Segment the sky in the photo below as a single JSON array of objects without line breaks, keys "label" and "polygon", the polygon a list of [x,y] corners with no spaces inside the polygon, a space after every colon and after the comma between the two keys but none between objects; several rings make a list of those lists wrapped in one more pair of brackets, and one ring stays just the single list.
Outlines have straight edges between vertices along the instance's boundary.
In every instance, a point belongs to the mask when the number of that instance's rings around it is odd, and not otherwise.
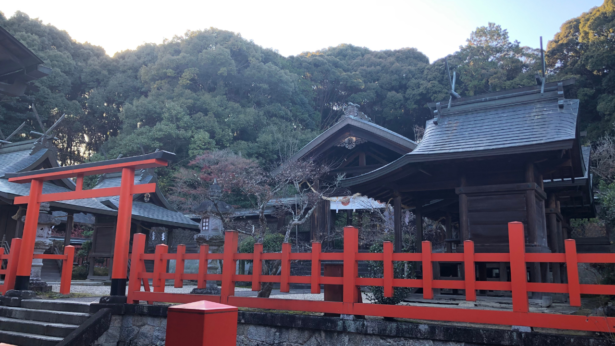
[{"label": "sky", "polygon": [[407,0],[337,1],[333,0],[287,1],[256,0],[246,1],[175,0],[169,1],[109,0],[103,1],[43,0],[22,0],[0,2],[0,12],[9,17],[20,11],[67,32],[77,41],[102,46],[109,55],[128,49],[134,49],[145,43],[159,43],[190,30],[200,30],[212,27],[235,32],[263,47],[273,49],[286,56],[323,49],[345,43],[377,50],[397,49],[413,47],[424,53],[433,61],[455,52],[476,28],[493,22],[508,30],[511,40],[518,40],[524,46],[539,48],[539,37],[543,36],[544,44],[551,40],[564,22],[602,4],[603,0]]}]

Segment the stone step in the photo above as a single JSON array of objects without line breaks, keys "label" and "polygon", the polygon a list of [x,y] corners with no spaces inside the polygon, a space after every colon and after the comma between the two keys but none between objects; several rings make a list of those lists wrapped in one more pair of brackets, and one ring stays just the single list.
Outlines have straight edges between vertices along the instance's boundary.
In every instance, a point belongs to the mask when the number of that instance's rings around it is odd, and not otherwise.
[{"label": "stone step", "polygon": [[43,310],[33,309],[28,309],[20,307],[0,307],[0,317],[12,318],[17,319],[35,321],[59,323],[75,325],[79,325],[85,321],[90,315],[86,313],[70,312]]},{"label": "stone step", "polygon": [[9,344],[13,345],[26,346],[55,346],[64,339],[60,337],[45,336],[43,335],[30,334],[8,331],[0,330],[0,342]]},{"label": "stone step", "polygon": [[2,317],[0,317],[0,330],[12,332],[35,334],[46,336],[59,337],[65,337],[78,327],[78,325],[63,324],[24,320]]},{"label": "stone step", "polygon": [[27,299],[29,300],[22,300],[21,305],[22,308],[31,309],[45,310],[58,311],[68,312],[89,313],[90,305],[89,303],[71,302],[67,301],[55,300]]}]

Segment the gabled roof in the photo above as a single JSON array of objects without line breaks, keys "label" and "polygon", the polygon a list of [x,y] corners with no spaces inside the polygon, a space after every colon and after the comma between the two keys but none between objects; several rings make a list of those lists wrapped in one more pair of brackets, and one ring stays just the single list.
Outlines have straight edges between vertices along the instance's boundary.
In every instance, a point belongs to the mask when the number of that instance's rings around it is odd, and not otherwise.
[{"label": "gabled roof", "polygon": [[314,158],[332,145],[342,136],[349,131],[354,131],[358,135],[369,135],[370,138],[363,138],[369,141],[380,145],[400,154],[405,154],[413,150],[417,145],[415,142],[401,135],[369,121],[350,115],[345,115],[335,124],[326,130],[307,144],[290,158],[291,162],[306,158]]},{"label": "gabled roof", "polygon": [[563,99],[563,95],[557,89],[547,88],[544,93],[540,93],[540,87],[521,88],[522,92],[511,90],[507,94],[499,93],[491,99],[488,95],[477,96],[473,102],[466,100],[447,110],[445,102],[436,121],[427,120],[424,137],[416,149],[393,162],[383,167],[362,175],[346,179],[342,182],[342,186],[351,186],[363,183],[385,175],[407,165],[416,163],[475,158],[493,156],[568,149],[573,149],[576,137],[576,129],[579,101],[572,99]]}]

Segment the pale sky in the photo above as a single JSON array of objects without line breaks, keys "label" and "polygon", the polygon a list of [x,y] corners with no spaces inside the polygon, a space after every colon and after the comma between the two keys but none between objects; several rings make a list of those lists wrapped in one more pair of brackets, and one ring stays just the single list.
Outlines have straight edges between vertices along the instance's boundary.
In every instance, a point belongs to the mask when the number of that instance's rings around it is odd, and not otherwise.
[{"label": "pale sky", "polygon": [[332,0],[286,1],[253,0],[249,1],[194,1],[181,0],[163,1],[109,0],[103,1],[43,0],[27,0],[11,1],[5,0],[0,6],[0,11],[9,18],[18,10],[69,33],[71,37],[79,42],[88,42],[103,47],[109,55],[147,43],[162,43],[163,39],[183,34],[188,30],[197,30],[212,27],[235,32],[263,47],[275,49],[284,56],[295,55],[308,51],[313,51],[345,43],[380,50],[414,47],[428,56],[431,61],[455,52],[475,28],[493,21],[508,30],[511,40],[519,40],[522,45],[539,47],[539,36],[543,36],[545,44],[554,37],[563,22],[602,4],[603,0],[473,0],[339,1]]}]

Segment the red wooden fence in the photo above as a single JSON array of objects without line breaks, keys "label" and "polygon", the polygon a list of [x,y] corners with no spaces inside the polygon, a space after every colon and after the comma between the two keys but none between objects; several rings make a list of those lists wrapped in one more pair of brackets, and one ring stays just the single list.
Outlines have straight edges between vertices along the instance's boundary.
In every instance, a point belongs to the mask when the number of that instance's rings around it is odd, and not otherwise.
[{"label": "red wooden fence", "polygon": [[[391,242],[384,242],[383,253],[358,253],[358,230],[353,227],[344,227],[344,253],[322,253],[320,243],[312,243],[312,253],[292,253],[290,244],[284,244],[281,253],[263,253],[262,244],[256,244],[252,254],[237,253],[238,233],[233,231],[226,231],[224,254],[209,254],[207,245],[201,246],[199,254],[185,254],[185,247],[180,246],[176,254],[167,253],[167,245],[158,245],[155,254],[145,254],[145,234],[135,234],[133,243],[132,264],[129,282],[128,302],[135,303],[141,301],[183,303],[207,300],[240,307],[389,317],[458,322],[524,326],[546,328],[609,332],[615,330],[615,318],[606,317],[535,313],[529,313],[528,292],[560,293],[569,294],[571,306],[581,306],[581,294],[615,295],[615,286],[579,284],[578,263],[615,263],[615,254],[577,254],[574,240],[566,240],[565,253],[525,253],[524,229],[522,223],[512,222],[509,226],[510,253],[474,253],[473,241],[464,242],[464,253],[431,253],[431,242],[422,242],[422,253],[394,253]],[[386,297],[392,297],[394,287],[411,287],[422,288],[424,299],[433,299],[433,289],[465,289],[467,301],[476,301],[476,290],[512,291],[513,302],[512,311],[409,306],[356,303],[357,286],[382,286]],[[311,284],[311,293],[319,293],[321,284],[343,285],[343,302],[331,302],[233,296],[236,281],[252,281],[252,290],[259,290],[262,282],[280,283],[280,292],[289,292],[289,283]],[[568,283],[527,283],[526,262],[567,263]],[[184,280],[196,280],[199,288],[204,288],[207,280],[222,280],[221,295],[201,295],[164,293],[165,280],[174,280],[175,287],[182,287]],[[509,262],[511,269],[511,282],[475,281],[475,262]],[[466,274],[464,281],[433,280],[433,262],[463,262]],[[423,267],[423,279],[397,279],[393,277],[393,261],[421,262]],[[383,261],[384,273],[383,278],[358,278],[358,261]],[[344,261],[343,277],[322,277],[320,263],[324,260]],[[291,260],[312,261],[312,276],[290,276]],[[281,260],[281,275],[263,275],[261,269],[263,260]],[[236,260],[253,260],[253,275],[236,275]],[[207,263],[210,259],[223,260],[222,274],[207,274]],[[184,260],[199,260],[199,274],[183,273]],[[177,260],[176,273],[166,273],[166,260]],[[154,273],[145,272],[144,260],[155,260]],[[153,281],[154,291],[149,292],[148,279]],[[145,287],[145,291],[141,291],[141,282]]]},{"label": "red wooden fence", "polygon": [[[4,283],[0,287],[0,291],[3,295],[9,290],[14,289],[15,285],[15,279],[17,272],[18,259],[22,243],[22,239],[18,238],[14,238],[11,243],[10,254],[4,254],[4,249],[0,247],[0,262],[3,260],[7,260],[7,265],[6,269],[0,271],[0,275],[5,275]],[[71,285],[72,273],[74,257],[74,246],[65,246],[64,253],[63,255],[42,254],[34,254],[33,259],[63,260],[62,269],[60,291],[61,294],[69,294]]]}]

